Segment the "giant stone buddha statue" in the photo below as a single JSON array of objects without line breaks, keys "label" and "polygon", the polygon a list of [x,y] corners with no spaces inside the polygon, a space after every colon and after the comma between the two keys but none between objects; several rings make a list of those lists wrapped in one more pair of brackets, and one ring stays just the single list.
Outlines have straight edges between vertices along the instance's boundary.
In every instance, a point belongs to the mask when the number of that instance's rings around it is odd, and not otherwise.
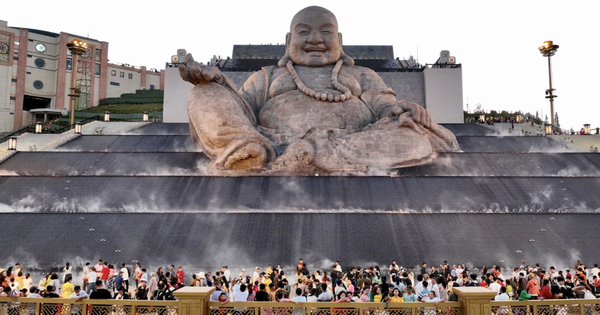
[{"label": "giant stone buddha statue", "polygon": [[188,109],[192,138],[203,147],[205,152],[211,159],[210,169],[216,173],[240,174],[256,172],[278,174],[303,174],[319,172],[334,173],[343,172],[360,173],[375,169],[387,170],[427,163],[439,152],[459,151],[457,140],[450,131],[435,123],[426,109],[416,103],[396,99],[396,95],[373,70],[355,65],[353,59],[343,52],[341,35],[335,15],[325,8],[311,6],[300,11],[293,18],[286,39],[286,52],[277,65],[266,67],[250,76],[240,89],[216,67],[200,65],[189,54],[179,69],[182,78],[195,85],[189,94]]}]

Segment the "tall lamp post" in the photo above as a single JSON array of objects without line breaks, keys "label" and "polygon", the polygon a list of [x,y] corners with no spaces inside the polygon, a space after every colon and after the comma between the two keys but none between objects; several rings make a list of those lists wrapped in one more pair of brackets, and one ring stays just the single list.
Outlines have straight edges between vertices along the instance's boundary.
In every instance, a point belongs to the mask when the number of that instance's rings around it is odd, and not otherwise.
[{"label": "tall lamp post", "polygon": [[80,95],[81,92],[79,88],[77,88],[77,76],[78,60],[78,56],[81,55],[87,51],[87,43],[83,42],[83,40],[75,39],[66,44],[73,57],[71,70],[72,76],[71,89],[70,87],[71,92],[68,96],[71,98],[70,113],[70,126],[74,125],[75,121],[75,114],[76,100]]},{"label": "tall lamp post", "polygon": [[558,96],[553,94],[554,90],[552,86],[551,58],[555,53],[560,46],[553,44],[553,41],[545,41],[543,46],[539,46],[539,50],[542,55],[548,59],[549,83],[549,88],[546,92],[546,98],[548,98],[550,102],[551,124],[552,128],[556,127],[555,126],[554,116],[553,103],[553,99]]}]

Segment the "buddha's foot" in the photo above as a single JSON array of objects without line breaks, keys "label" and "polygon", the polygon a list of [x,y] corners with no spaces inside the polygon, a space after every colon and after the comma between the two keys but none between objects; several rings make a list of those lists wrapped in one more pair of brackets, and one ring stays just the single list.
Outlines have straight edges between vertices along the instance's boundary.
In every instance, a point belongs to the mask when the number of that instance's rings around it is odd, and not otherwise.
[{"label": "buddha's foot", "polygon": [[315,153],[313,146],[306,140],[299,140],[291,144],[284,153],[284,154],[277,158],[273,164],[272,169],[276,171],[300,171],[306,169],[311,163]]},{"label": "buddha's foot", "polygon": [[259,170],[263,168],[266,158],[266,152],[264,148],[260,145],[255,143],[248,143],[238,149],[229,156],[226,161],[224,165],[225,168],[231,170]]}]

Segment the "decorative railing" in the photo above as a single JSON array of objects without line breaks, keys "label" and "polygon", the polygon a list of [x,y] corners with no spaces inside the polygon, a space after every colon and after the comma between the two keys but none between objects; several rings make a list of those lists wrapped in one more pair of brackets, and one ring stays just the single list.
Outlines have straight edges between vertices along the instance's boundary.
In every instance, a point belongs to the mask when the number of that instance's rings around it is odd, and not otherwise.
[{"label": "decorative railing", "polygon": [[278,302],[232,302],[222,305],[218,302],[208,302],[209,315],[461,315],[461,303],[457,302],[448,302],[442,303],[437,306],[433,303],[389,303],[386,307],[386,303],[339,303],[317,302],[304,302],[297,304],[290,302],[276,303]]},{"label": "decorative railing", "polygon": [[539,300],[490,302],[493,315],[595,315],[600,314],[600,299],[555,299],[551,300]]},{"label": "decorative railing", "polygon": [[179,303],[176,301],[158,301],[136,300],[98,300],[84,299],[76,303],[74,299],[42,298],[20,298],[0,297],[0,315],[178,315],[178,307]]}]

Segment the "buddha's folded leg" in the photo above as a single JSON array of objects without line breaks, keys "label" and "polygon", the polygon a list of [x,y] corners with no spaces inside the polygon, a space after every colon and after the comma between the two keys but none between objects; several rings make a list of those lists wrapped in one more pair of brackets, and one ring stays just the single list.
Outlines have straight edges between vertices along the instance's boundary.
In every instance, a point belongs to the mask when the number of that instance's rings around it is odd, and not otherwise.
[{"label": "buddha's folded leg", "polygon": [[190,132],[193,140],[204,148],[204,152],[213,160],[212,166],[217,168],[234,169],[260,169],[275,158],[275,154],[269,141],[257,131],[251,120],[254,120],[253,114],[249,113],[240,97],[232,90],[218,83],[210,82],[197,84],[190,92],[187,103],[190,122]]},{"label": "buddha's folded leg", "polygon": [[374,168],[379,169],[389,169],[419,165],[430,161],[434,156],[434,150],[428,136],[428,130],[418,126],[413,126],[410,122],[406,123],[402,117],[397,119],[387,119],[379,122],[363,131],[337,138],[319,139],[313,139],[316,151],[313,163],[317,167],[331,171],[342,171],[346,169]]}]

